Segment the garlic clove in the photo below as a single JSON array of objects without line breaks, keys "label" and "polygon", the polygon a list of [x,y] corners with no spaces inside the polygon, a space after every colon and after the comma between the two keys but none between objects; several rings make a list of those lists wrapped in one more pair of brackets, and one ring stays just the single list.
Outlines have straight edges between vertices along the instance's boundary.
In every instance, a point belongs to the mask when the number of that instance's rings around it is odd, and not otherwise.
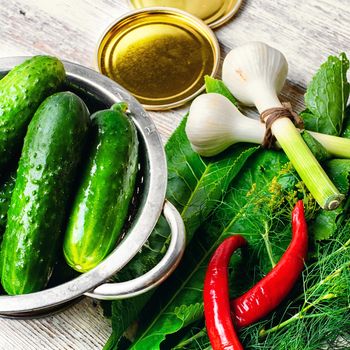
[{"label": "garlic clove", "polygon": [[199,96],[192,102],[186,126],[186,132],[193,149],[202,156],[211,156],[216,155],[235,143],[244,142],[261,143],[263,139],[265,131],[264,125],[243,115],[227,98],[222,95],[215,93],[207,93]]},{"label": "garlic clove", "polygon": [[264,110],[272,106],[277,107],[281,105],[277,97],[277,93],[281,91],[288,73],[288,64],[284,55],[278,50],[262,42],[250,42],[231,50],[224,60],[222,77],[224,82],[235,97],[242,103],[249,106],[256,105],[260,113]]},{"label": "garlic clove", "polygon": [[199,96],[192,102],[186,126],[186,132],[193,149],[202,156],[211,156],[219,153],[231,145],[232,135],[231,128],[227,125],[230,125],[231,116],[229,112],[232,105],[230,101],[220,99],[221,95],[212,93],[213,94],[204,94]]}]

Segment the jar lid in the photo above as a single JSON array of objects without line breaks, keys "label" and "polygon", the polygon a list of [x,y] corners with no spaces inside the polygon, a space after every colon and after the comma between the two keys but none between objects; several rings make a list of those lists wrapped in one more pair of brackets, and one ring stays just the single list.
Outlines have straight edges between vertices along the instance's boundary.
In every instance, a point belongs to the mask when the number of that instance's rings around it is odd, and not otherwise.
[{"label": "jar lid", "polygon": [[129,0],[130,4],[135,8],[141,8],[155,6],[162,6],[178,8],[187,12],[201,19],[212,28],[216,28],[225,23],[236,13],[242,4],[243,0],[212,0],[208,1],[198,0]]},{"label": "jar lid", "polygon": [[219,44],[215,36],[208,26],[196,17],[177,9],[162,7],[164,8],[147,8],[131,12],[118,19],[106,30],[98,44],[97,57],[98,67],[101,73],[111,78],[133,94],[146,109],[155,110],[169,109],[183,104],[204,90],[204,75],[214,76],[218,68],[220,56]]}]

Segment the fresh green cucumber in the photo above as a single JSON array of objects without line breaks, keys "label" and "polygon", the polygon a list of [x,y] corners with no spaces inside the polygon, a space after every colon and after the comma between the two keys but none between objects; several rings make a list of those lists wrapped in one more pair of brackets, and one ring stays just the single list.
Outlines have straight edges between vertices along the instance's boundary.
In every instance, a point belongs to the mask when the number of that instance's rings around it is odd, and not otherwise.
[{"label": "fresh green cucumber", "polygon": [[40,106],[29,125],[25,139],[17,173],[16,182],[8,214],[8,221],[3,240],[1,259],[2,273],[2,285],[6,292],[11,295],[31,293],[43,289],[47,283],[52,271],[59,249],[66,211],[78,163],[80,159],[90,119],[86,105],[79,97],[70,92],[59,92],[47,98]]},{"label": "fresh green cucumber", "polygon": [[28,125],[36,110],[46,97],[57,91],[65,79],[65,71],[62,63],[56,58],[48,56],[35,56],[14,67],[0,82],[0,168],[1,174],[4,165],[19,154]]},{"label": "fresh green cucumber", "polygon": [[94,141],[87,165],[85,169],[82,181],[77,193],[69,220],[64,242],[64,253],[67,263],[76,270],[80,272],[85,272],[93,268],[109,254],[116,244],[128,215],[129,206],[134,191],[138,160],[138,144],[136,128],[130,118],[125,114],[120,105],[114,105],[111,110],[105,110],[97,112],[91,116],[93,128]]},{"label": "fresh green cucumber", "polygon": [[1,242],[3,234],[5,231],[7,220],[7,214],[10,204],[10,202],[12,194],[15,184],[15,173],[14,171],[12,172],[8,172],[5,177],[1,179],[0,188],[0,242]]}]

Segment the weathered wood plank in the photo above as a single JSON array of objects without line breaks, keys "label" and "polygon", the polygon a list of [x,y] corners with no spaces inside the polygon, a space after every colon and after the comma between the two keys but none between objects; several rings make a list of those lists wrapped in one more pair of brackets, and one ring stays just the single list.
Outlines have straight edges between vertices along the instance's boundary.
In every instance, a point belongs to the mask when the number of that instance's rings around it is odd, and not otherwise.
[{"label": "weathered wood plank", "polygon": [[[244,4],[234,20],[215,31],[220,41],[223,56],[233,47],[250,40],[262,40],[282,50],[288,59],[290,67],[288,81],[282,93],[282,99],[290,100],[299,112],[303,107],[303,94],[307,83],[316,69],[327,56],[344,51],[350,54],[350,0],[245,0]],[[49,0],[14,0],[8,1],[0,0],[0,57],[46,53],[94,68],[94,58],[97,41],[104,30],[113,20],[128,10],[128,0]],[[0,319],[0,350],[82,349],[86,350],[102,348],[110,332],[110,323],[102,317],[101,310],[93,306],[91,301],[87,299],[61,313],[44,319],[20,321]],[[188,105],[171,111],[150,113],[156,124],[165,142],[188,109]],[[252,109],[249,114],[256,113]]]},{"label": "weathered wood plank", "polygon": [[32,320],[24,320],[0,319],[0,349],[3,350],[35,350],[48,349],[76,350],[97,349],[102,348],[111,332],[109,321],[102,317],[102,309],[88,299],[84,299],[83,301],[58,314],[48,317]]}]

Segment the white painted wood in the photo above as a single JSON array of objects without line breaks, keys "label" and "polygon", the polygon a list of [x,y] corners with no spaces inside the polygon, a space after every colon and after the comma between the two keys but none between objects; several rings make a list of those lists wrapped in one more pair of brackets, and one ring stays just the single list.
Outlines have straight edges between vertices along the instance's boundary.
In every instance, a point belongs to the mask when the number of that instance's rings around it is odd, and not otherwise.
[{"label": "white painted wood", "polygon": [[[282,50],[288,59],[290,68],[288,82],[282,92],[283,99],[291,101],[297,110],[301,110],[305,86],[315,71],[328,55],[344,51],[350,54],[350,0],[245,0],[244,4],[234,19],[215,31],[220,41],[223,56],[230,48],[250,40],[262,40]],[[0,57],[46,53],[90,67],[94,67],[94,56],[97,42],[100,36],[109,23],[129,10],[127,0],[0,0]],[[84,350],[101,349],[106,341],[111,330],[109,322],[103,318],[99,307],[95,307],[90,300],[86,299],[62,313],[46,318],[27,321],[20,321],[0,319],[0,350],[13,350],[80,349]],[[172,111],[150,113],[165,141],[174,129],[188,109],[187,105]]]}]

